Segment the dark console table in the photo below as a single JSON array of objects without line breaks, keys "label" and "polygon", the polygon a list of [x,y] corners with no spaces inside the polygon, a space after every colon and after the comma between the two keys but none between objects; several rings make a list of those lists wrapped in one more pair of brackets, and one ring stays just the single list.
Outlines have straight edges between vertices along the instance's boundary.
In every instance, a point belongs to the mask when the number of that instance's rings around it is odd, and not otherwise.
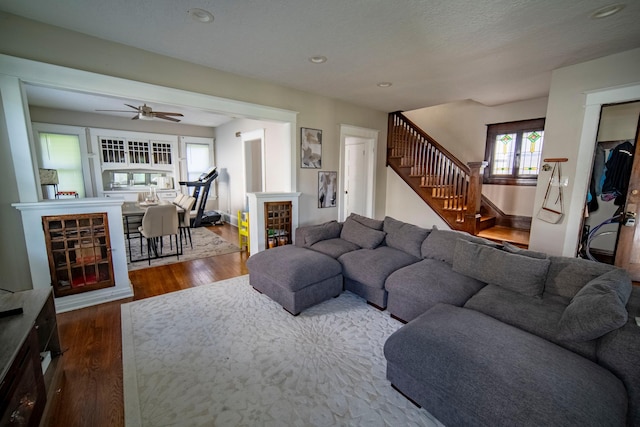
[{"label": "dark console table", "polygon": [[[0,295],[0,382],[0,426],[38,426],[53,399],[62,370],[60,358],[61,353],[53,295],[50,289],[39,289]],[[17,309],[23,312],[15,314],[6,314],[7,309]]]}]

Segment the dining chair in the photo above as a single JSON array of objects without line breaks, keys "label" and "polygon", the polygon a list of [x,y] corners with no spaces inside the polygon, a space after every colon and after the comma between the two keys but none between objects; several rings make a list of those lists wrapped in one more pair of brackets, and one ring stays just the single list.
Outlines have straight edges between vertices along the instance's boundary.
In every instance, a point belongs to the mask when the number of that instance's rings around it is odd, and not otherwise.
[{"label": "dining chair", "polygon": [[182,199],[180,206],[184,211],[180,216],[181,217],[179,226],[180,232],[180,238],[181,242],[182,242],[183,235],[186,243],[186,238],[188,234],[188,236],[191,249],[193,249],[192,238],[190,230],[191,226],[191,211],[196,203],[196,198],[192,196],[187,196]]},{"label": "dining chair", "polygon": [[181,193],[177,193],[179,194],[173,199],[172,203],[177,206],[181,206],[181,203],[187,196]]},{"label": "dining chair", "polygon": [[179,225],[178,212],[176,206],[172,204],[161,204],[163,205],[151,206],[147,208],[142,220],[142,224],[139,228],[140,233],[141,249],[142,247],[142,237],[147,238],[147,253],[150,266],[152,248],[156,257],[159,257],[162,250],[162,240],[163,236],[169,236],[170,244],[172,236],[175,236],[176,248],[176,253],[178,260],[182,250],[181,240],[178,245],[178,229]]}]

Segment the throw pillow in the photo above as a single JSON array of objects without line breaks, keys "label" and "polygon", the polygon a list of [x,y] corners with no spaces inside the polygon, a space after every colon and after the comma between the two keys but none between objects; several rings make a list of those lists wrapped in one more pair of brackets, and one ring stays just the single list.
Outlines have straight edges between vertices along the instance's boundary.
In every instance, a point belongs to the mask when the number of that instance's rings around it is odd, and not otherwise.
[{"label": "throw pillow", "polygon": [[315,226],[311,226],[307,228],[305,235],[305,239],[304,246],[309,247],[318,242],[322,240],[326,240],[336,238],[340,236],[341,230],[341,226],[337,221],[333,220],[326,223]]},{"label": "throw pillow", "polygon": [[376,230],[383,230],[383,221],[370,218],[366,217],[353,213],[351,213],[349,217],[359,223],[369,228]]},{"label": "throw pillow", "polygon": [[559,322],[557,335],[558,339],[570,341],[588,341],[598,338],[607,333],[621,327],[627,322],[628,313],[625,307],[632,291],[632,283],[626,271],[619,269],[615,269],[587,283],[573,298],[565,310]]},{"label": "throw pillow", "polygon": [[369,228],[350,217],[344,222],[340,236],[341,238],[357,245],[363,248],[369,249],[373,249],[380,245],[385,237],[385,232]]},{"label": "throw pillow", "polygon": [[386,232],[386,244],[391,247],[400,250],[421,259],[421,245],[425,238],[429,235],[430,231],[412,224],[406,223],[387,216],[384,220],[383,231]]},{"label": "throw pillow", "polygon": [[493,247],[498,247],[496,243],[470,234],[465,232],[449,230],[439,230],[434,226],[430,233],[424,240],[421,246],[421,252],[422,258],[426,258],[440,260],[452,265],[454,252],[457,241],[460,239]]},{"label": "throw pillow", "polygon": [[539,259],[546,259],[550,257],[546,253],[528,250],[519,247],[512,244],[508,242],[502,242],[502,249],[507,252]]},{"label": "throw pillow", "polygon": [[550,263],[548,259],[538,259],[506,252],[499,249],[462,240],[459,240],[456,245],[453,261],[453,270],[486,283],[500,286],[527,296],[538,296],[542,294],[546,276]]}]

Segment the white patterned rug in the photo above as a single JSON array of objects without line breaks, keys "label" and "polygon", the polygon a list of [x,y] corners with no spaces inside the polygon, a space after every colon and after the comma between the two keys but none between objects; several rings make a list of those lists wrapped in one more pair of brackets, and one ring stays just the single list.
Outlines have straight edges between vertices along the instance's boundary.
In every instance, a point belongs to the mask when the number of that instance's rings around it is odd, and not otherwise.
[{"label": "white patterned rug", "polygon": [[127,426],[382,426],[441,426],[427,411],[416,407],[392,388],[386,377],[386,363],[383,353],[383,345],[387,337],[401,326],[400,322],[366,304],[363,299],[349,292],[311,308],[294,317],[277,304],[251,287],[248,275],[122,305],[122,324],[125,418]]},{"label": "white patterned rug", "polygon": [[[203,258],[241,251],[238,246],[229,242],[220,236],[205,227],[191,228],[193,248],[189,245],[188,236],[186,242],[183,238],[183,253],[178,259],[175,255],[151,260],[151,265],[145,260],[131,262],[129,259],[129,252],[127,252],[128,270],[131,271],[146,268]],[[125,237],[125,245],[131,244],[131,250],[134,260],[146,256],[147,252],[146,242],[143,238],[143,248],[141,256],[140,243],[140,239],[136,237],[131,239],[129,243]],[[164,250],[165,254],[175,253],[175,240],[174,243],[174,248],[170,249],[168,238],[165,237],[164,246]]]}]

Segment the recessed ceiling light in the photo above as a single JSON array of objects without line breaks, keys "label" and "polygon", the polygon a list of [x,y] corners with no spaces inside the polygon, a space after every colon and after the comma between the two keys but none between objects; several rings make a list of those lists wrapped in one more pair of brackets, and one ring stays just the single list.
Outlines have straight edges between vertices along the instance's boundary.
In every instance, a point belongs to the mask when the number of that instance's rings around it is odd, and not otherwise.
[{"label": "recessed ceiling light", "polygon": [[196,8],[188,9],[188,13],[191,18],[196,21],[204,23],[209,23],[213,21],[214,19],[214,15],[209,12],[203,9]]},{"label": "recessed ceiling light", "polygon": [[309,58],[309,61],[315,64],[321,64],[326,62],[327,60],[328,59],[324,56],[313,56]]},{"label": "recessed ceiling light", "polygon": [[381,82],[377,83],[377,86],[383,88],[387,88],[392,86],[392,83],[390,82]]},{"label": "recessed ceiling light", "polygon": [[620,3],[606,6],[599,9],[590,14],[590,19],[600,19],[608,17],[613,15],[621,11],[626,6]]}]

